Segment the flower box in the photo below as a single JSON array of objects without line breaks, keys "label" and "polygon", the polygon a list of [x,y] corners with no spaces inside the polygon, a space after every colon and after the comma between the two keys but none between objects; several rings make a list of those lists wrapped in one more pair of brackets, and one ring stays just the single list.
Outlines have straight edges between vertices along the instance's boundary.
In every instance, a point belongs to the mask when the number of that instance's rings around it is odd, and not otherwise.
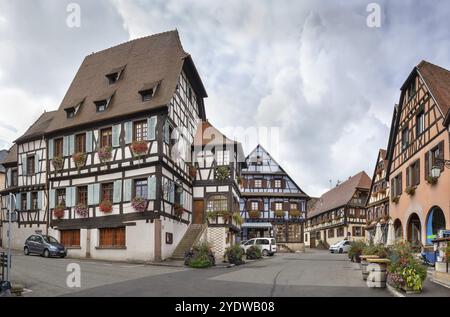
[{"label": "flower box", "polygon": [[261,212],[259,211],[255,211],[253,210],[248,212],[250,218],[253,219],[259,219],[261,216]]},{"label": "flower box", "polygon": [[286,212],[284,211],[277,210],[279,211],[275,211],[274,214],[276,218],[284,218],[286,214]]},{"label": "flower box", "polygon": [[54,217],[58,219],[62,219],[65,215],[65,207],[63,206],[58,206],[54,208],[53,213]]},{"label": "flower box", "polygon": [[183,214],[185,210],[184,209],[182,205],[177,203],[174,203],[173,208],[174,206],[174,212],[177,217],[182,217]]},{"label": "flower box", "polygon": [[80,216],[85,218],[86,217],[89,215],[89,208],[84,204],[79,204],[75,206],[75,212]]},{"label": "flower box", "polygon": [[386,195],[386,188],[383,188],[379,190],[379,193],[384,195],[385,193]]},{"label": "flower box", "polygon": [[64,160],[61,156],[57,156],[52,159],[52,164],[55,170],[58,171],[62,170],[64,166]]},{"label": "flower box", "polygon": [[415,194],[416,188],[417,187],[409,186],[411,187],[407,187],[405,191],[408,195],[413,196]]},{"label": "flower box", "polygon": [[145,199],[140,197],[136,197],[132,199],[131,204],[133,208],[136,212],[143,212],[147,209],[148,201]]},{"label": "flower box", "polygon": [[103,200],[99,206],[100,211],[104,213],[108,213],[112,212],[113,208],[112,202],[108,200]]},{"label": "flower box", "polygon": [[98,154],[100,161],[103,163],[111,161],[112,157],[112,147],[110,146],[106,146],[99,149]]},{"label": "flower box", "polygon": [[299,210],[293,210],[289,211],[289,216],[292,218],[296,218],[300,217],[301,214]]},{"label": "flower box", "polygon": [[398,196],[394,196],[396,197],[392,197],[391,201],[395,204],[397,204],[399,201],[400,197]]},{"label": "flower box", "polygon": [[72,156],[72,158],[74,162],[77,169],[79,169],[85,166],[87,157],[86,153],[80,152],[76,153],[75,152]]},{"label": "flower box", "polygon": [[438,178],[436,177],[428,176],[427,178],[427,182],[431,185],[433,185],[437,184],[438,180]]},{"label": "flower box", "polygon": [[149,148],[148,147],[148,143],[145,141],[135,141],[131,144],[131,148],[133,155],[139,157],[143,155],[147,154]]}]

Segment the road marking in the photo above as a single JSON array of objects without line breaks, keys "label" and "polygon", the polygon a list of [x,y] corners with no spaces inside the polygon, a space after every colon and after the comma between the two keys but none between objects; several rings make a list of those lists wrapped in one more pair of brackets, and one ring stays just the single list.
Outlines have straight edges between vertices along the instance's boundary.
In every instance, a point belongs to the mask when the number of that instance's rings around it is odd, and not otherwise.
[{"label": "road marking", "polygon": [[22,292],[22,294],[25,294],[33,292],[31,289],[24,288]]},{"label": "road marking", "polygon": [[130,265],[126,266],[127,265],[123,266],[119,266],[122,268],[132,268],[143,267],[146,265]]}]

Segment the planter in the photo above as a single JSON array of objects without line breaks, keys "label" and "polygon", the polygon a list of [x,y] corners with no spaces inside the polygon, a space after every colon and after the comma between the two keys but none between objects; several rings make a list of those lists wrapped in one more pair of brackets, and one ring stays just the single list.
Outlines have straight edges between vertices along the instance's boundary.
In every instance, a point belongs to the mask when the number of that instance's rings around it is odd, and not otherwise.
[{"label": "planter", "polygon": [[102,201],[102,202],[99,206],[100,211],[104,213],[108,213],[112,212],[113,207],[112,203],[108,200],[104,200],[106,201]]},{"label": "planter", "polygon": [[276,218],[284,218],[286,214],[286,213],[285,211],[281,211],[277,210],[279,211],[275,211],[275,213],[274,213]]},{"label": "planter", "polygon": [[52,159],[52,164],[55,170],[58,171],[62,170],[64,165],[64,159],[62,157],[58,156]]},{"label": "planter", "polygon": [[89,209],[86,205],[82,204],[77,204],[79,205],[75,206],[75,210],[76,214],[77,214],[82,217],[86,218],[89,214]]},{"label": "planter", "polygon": [[391,260],[386,259],[374,258],[367,259],[368,264],[367,269],[368,273],[367,280],[367,286],[370,288],[386,288],[387,272],[387,267]]},{"label": "planter", "polygon": [[293,210],[289,211],[289,216],[292,218],[296,218],[300,217],[300,213],[301,215],[300,211],[296,210]]},{"label": "planter", "polygon": [[259,211],[249,211],[248,213],[250,218],[253,219],[259,219],[261,216],[261,212]]},{"label": "planter", "polygon": [[219,180],[226,180],[230,178],[230,171],[229,167],[225,166],[219,166],[216,170],[216,179]]},{"label": "planter", "polygon": [[104,163],[111,161],[112,157],[112,147],[108,146],[104,146],[106,147],[102,147],[98,152],[98,155],[101,162]]},{"label": "planter", "polygon": [[384,195],[385,193],[386,195],[386,189],[381,189],[380,188],[379,193]]},{"label": "planter", "polygon": [[363,280],[367,280],[369,273],[368,269],[367,269],[369,262],[367,262],[368,259],[372,259],[379,258],[378,256],[374,255],[362,255],[361,257],[360,255],[361,263],[361,268],[362,272]]},{"label": "planter", "polygon": [[414,187],[407,187],[405,191],[408,195],[413,196],[415,193],[416,188]]},{"label": "planter", "polygon": [[398,197],[400,196],[395,196],[397,197],[392,197],[391,201],[395,204],[398,204],[400,198]]},{"label": "planter", "polygon": [[143,198],[139,197],[135,197],[132,201],[131,203],[133,208],[136,212],[143,212],[147,209],[148,201]]},{"label": "planter", "polygon": [[65,215],[65,208],[63,207],[56,207],[53,211],[53,213],[54,217],[58,219],[62,219]]},{"label": "planter", "polygon": [[139,157],[143,155],[146,155],[148,151],[148,145],[146,141],[134,141],[131,145],[131,150],[133,155]]},{"label": "planter", "polygon": [[427,182],[431,185],[433,185],[437,184],[438,180],[438,178],[436,177],[428,176],[427,178]]}]

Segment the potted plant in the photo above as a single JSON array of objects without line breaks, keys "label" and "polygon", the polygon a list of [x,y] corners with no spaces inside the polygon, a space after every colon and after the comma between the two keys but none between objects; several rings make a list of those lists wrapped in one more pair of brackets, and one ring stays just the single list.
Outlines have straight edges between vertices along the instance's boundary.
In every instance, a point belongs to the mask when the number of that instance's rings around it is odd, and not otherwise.
[{"label": "potted plant", "polygon": [[65,206],[63,205],[58,205],[53,209],[53,213],[54,217],[58,219],[62,219],[64,217],[65,213]]},{"label": "potted plant", "polygon": [[86,217],[89,215],[89,209],[85,204],[81,203],[79,203],[79,204],[75,206],[75,212],[80,216],[85,218]]},{"label": "potted plant", "polygon": [[64,165],[64,161],[62,157],[61,156],[57,156],[52,159],[52,164],[55,170],[58,171],[62,170]]},{"label": "potted plant", "polygon": [[350,248],[348,252],[348,256],[351,260],[353,262],[360,263],[361,261],[360,257],[362,254],[363,250],[366,246],[366,244],[362,241],[355,241],[350,243]]},{"label": "potted plant", "polygon": [[147,200],[141,197],[136,197],[132,199],[131,204],[133,208],[136,212],[144,212],[147,208]]},{"label": "potted plant", "polygon": [[174,212],[176,216],[181,218],[185,210],[184,211],[183,205],[182,205],[178,203],[174,203],[173,208],[174,206]]},{"label": "potted plant", "polygon": [[299,210],[290,210],[289,212],[289,216],[292,218],[296,218],[300,217],[301,214]]},{"label": "potted plant", "polygon": [[250,218],[253,219],[259,219],[261,216],[261,212],[256,210],[257,211],[253,210],[248,212]]},{"label": "potted plant", "polygon": [[278,210],[274,212],[276,218],[284,218],[286,214],[285,211]]},{"label": "potted plant", "polygon": [[232,218],[234,222],[235,222],[237,226],[241,226],[244,222],[244,221],[242,217],[239,212],[235,212],[234,214],[233,212]]},{"label": "potted plant", "polygon": [[211,222],[215,223],[218,216],[218,212],[214,211],[208,211],[206,214],[208,219]]},{"label": "potted plant", "polygon": [[216,170],[216,176],[217,180],[225,180],[230,178],[230,169],[226,166],[219,166]]},{"label": "potted plant", "polygon": [[395,204],[398,204],[400,198],[398,197],[400,196],[396,196],[392,197],[391,201]]},{"label": "potted plant", "polygon": [[224,258],[225,257],[227,259],[230,264],[239,265],[240,265],[245,263],[242,259],[244,252],[243,248],[238,244],[234,244],[234,245],[226,249]]},{"label": "potted plant", "polygon": [[104,200],[100,203],[99,207],[100,211],[104,213],[108,213],[112,212],[113,206],[110,200]]},{"label": "potted plant", "polygon": [[195,178],[197,174],[197,169],[194,165],[190,164],[188,165],[189,171],[189,175],[192,179],[196,179]]},{"label": "potted plant", "polygon": [[210,244],[206,242],[202,242],[194,246],[192,249],[185,253],[184,260],[184,265],[194,268],[205,268],[210,267],[215,265],[215,257]]},{"label": "potted plant", "polygon": [[438,180],[438,178],[436,177],[428,176],[427,178],[427,182],[431,185],[433,185],[437,184]]},{"label": "potted plant", "polygon": [[148,143],[145,141],[134,141],[131,145],[131,149],[133,156],[140,158],[143,155],[147,154],[148,150]]},{"label": "potted plant", "polygon": [[413,196],[415,193],[416,188],[414,186],[411,186],[407,187],[405,191],[408,195]]},{"label": "potted plant", "polygon": [[76,167],[79,169],[85,166],[87,156],[86,153],[80,152],[76,153],[75,152],[72,156],[73,161],[74,161]]},{"label": "potted plant", "polygon": [[260,247],[253,245],[246,250],[246,259],[249,260],[254,260],[261,259],[262,257],[262,252]]},{"label": "potted plant", "polygon": [[112,157],[112,149],[114,149],[110,146],[105,146],[101,148],[100,148],[98,152],[98,155],[101,162],[104,163],[111,161]]}]

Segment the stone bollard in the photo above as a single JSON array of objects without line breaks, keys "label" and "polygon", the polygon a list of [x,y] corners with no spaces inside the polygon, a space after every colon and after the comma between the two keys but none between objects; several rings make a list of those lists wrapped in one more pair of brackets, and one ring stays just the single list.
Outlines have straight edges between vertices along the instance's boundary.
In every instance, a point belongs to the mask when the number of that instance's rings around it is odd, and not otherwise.
[{"label": "stone bollard", "polygon": [[360,257],[361,259],[361,268],[362,272],[363,280],[367,280],[367,278],[369,274],[368,268],[367,268],[369,263],[366,261],[369,259],[375,259],[379,258],[379,256],[373,255],[364,255]]},{"label": "stone bollard", "polygon": [[370,288],[386,288],[387,272],[387,266],[391,261],[387,259],[367,259],[368,264],[367,271],[368,269],[367,286]]}]

